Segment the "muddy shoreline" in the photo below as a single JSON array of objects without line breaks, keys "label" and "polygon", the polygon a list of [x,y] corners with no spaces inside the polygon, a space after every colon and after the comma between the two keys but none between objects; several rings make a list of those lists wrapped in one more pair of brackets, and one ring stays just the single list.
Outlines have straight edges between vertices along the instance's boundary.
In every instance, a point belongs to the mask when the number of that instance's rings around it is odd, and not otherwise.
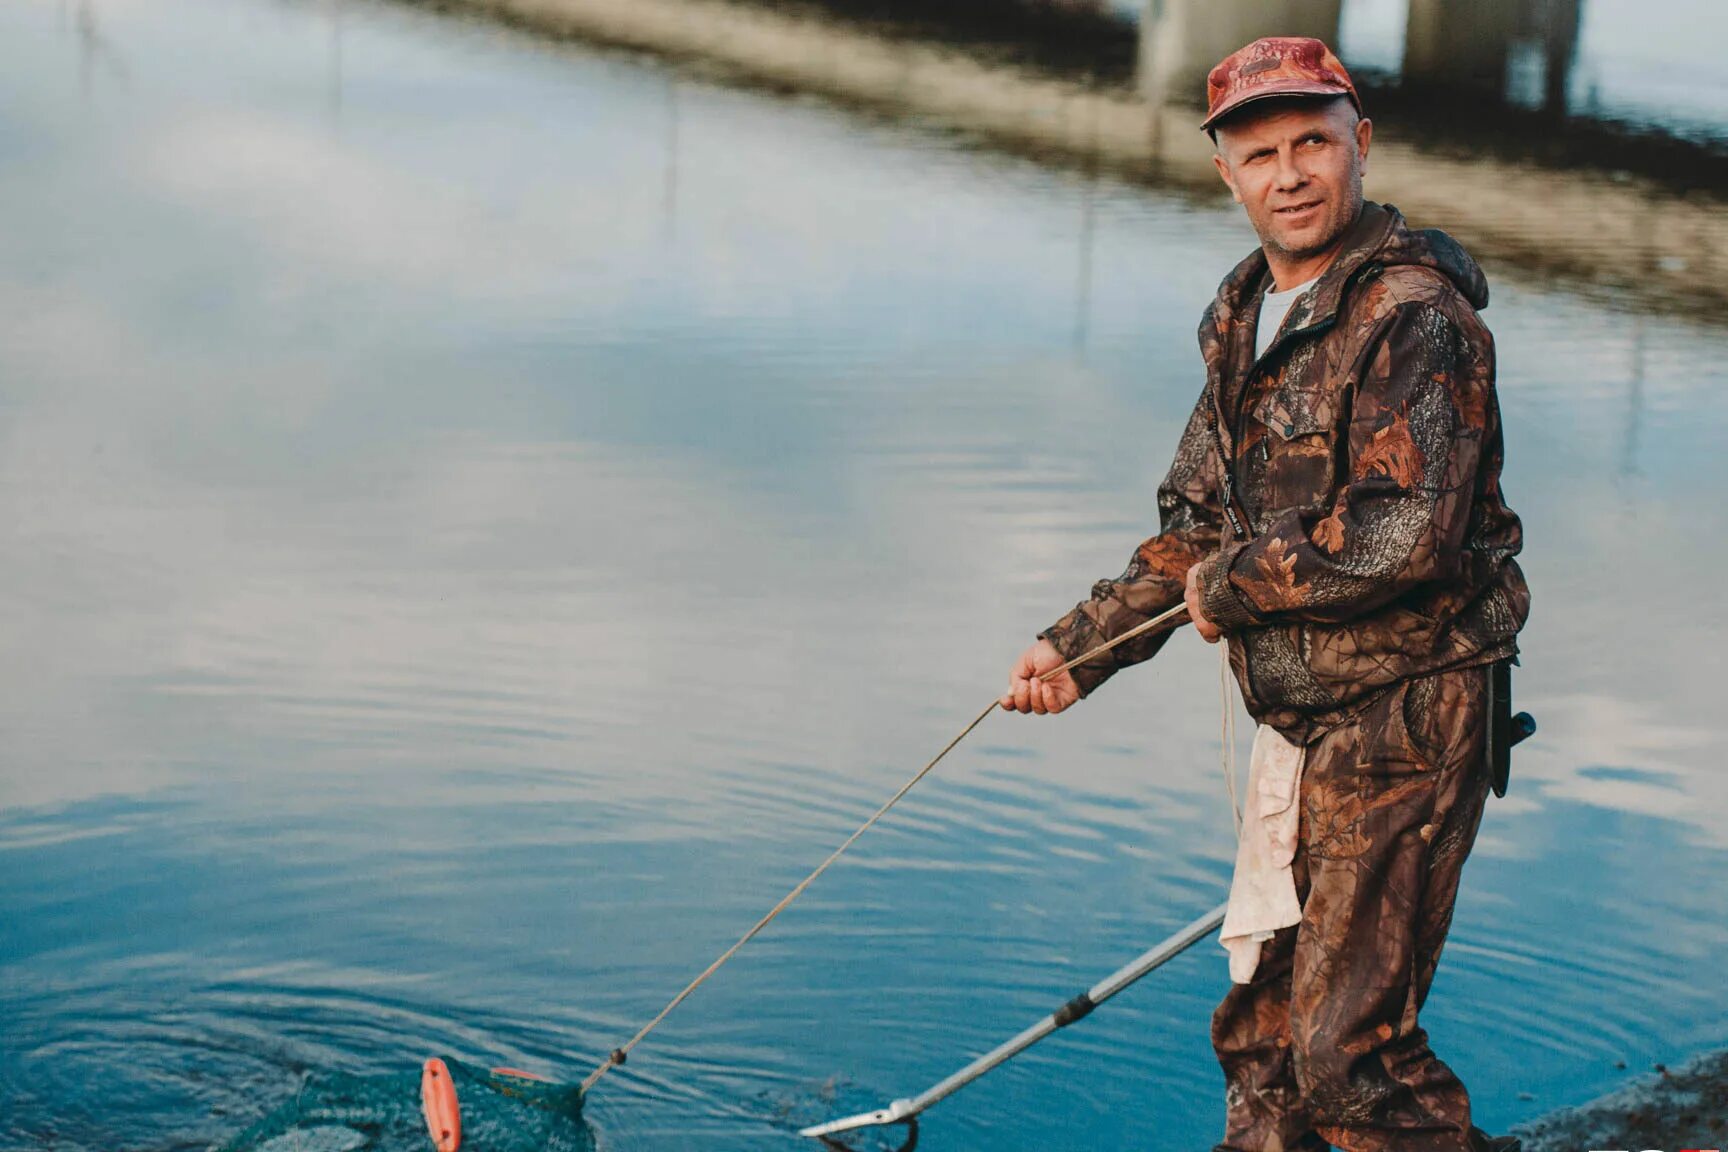
[{"label": "muddy shoreline", "polygon": [[1514,1130],[1522,1138],[1526,1152],[1587,1152],[1591,1149],[1635,1149],[1720,1148],[1728,1138],[1728,1054],[1728,1050],[1703,1056],[1675,1070],[1661,1066],[1589,1104],[1553,1113]]}]

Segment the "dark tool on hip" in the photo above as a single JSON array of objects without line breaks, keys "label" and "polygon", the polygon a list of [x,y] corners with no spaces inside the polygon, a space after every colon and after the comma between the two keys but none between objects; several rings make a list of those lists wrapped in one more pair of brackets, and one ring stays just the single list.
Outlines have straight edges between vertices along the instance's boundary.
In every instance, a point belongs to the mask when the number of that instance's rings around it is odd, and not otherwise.
[{"label": "dark tool on hip", "polygon": [[1509,784],[1511,748],[1534,734],[1538,728],[1536,722],[1529,712],[1511,713],[1511,667],[1516,661],[1516,657],[1496,662],[1489,667],[1488,684],[1488,727],[1486,753],[1492,790],[1497,797],[1505,797]]}]

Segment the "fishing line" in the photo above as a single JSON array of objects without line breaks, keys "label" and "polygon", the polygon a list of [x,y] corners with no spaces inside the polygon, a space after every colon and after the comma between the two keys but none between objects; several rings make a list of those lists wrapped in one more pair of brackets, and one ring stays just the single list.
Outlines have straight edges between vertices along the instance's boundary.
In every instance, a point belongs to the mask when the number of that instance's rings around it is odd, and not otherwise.
[{"label": "fishing line", "polygon": [[[770,923],[924,778],[967,736],[1001,705],[999,699],[993,699],[950,742],[803,880],[799,883],[747,932],[694,979],[628,1041],[617,1049],[582,1082],[581,1090],[585,1095],[611,1068],[624,1064],[631,1051],[704,982]],[[1186,605],[1179,603],[1121,635],[1039,676],[1044,683],[1126,642],[1172,621],[1178,626],[1187,618]]]},{"label": "fishing line", "polygon": [[1244,819],[1243,809],[1238,796],[1236,749],[1236,721],[1232,695],[1232,678],[1227,644],[1219,643],[1220,659],[1219,679],[1221,711],[1221,769],[1224,777],[1236,840],[1241,841]]}]

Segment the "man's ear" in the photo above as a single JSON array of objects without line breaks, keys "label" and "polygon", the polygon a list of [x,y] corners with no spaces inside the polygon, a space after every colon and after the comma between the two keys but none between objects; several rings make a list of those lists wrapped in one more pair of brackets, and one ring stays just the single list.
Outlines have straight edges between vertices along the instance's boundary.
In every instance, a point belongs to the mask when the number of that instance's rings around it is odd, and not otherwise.
[{"label": "man's ear", "polygon": [[1355,131],[1359,157],[1359,171],[1366,174],[1373,126],[1371,120],[1364,118],[1359,120]]},{"label": "man's ear", "polygon": [[1219,153],[1215,152],[1212,159],[1217,171],[1232,193],[1234,200],[1238,203],[1242,203],[1242,197],[1232,177],[1227,163]]}]

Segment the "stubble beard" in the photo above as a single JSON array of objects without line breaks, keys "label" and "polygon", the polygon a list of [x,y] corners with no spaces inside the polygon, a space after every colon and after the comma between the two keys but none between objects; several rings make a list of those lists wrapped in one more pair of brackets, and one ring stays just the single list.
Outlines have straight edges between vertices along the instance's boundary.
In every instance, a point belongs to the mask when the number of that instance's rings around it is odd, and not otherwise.
[{"label": "stubble beard", "polygon": [[1269,252],[1292,262],[1301,262],[1335,249],[1359,216],[1364,202],[1360,176],[1352,181],[1353,186],[1344,203],[1342,211],[1330,219],[1323,238],[1301,247],[1287,247],[1277,237],[1269,220],[1266,229],[1259,234],[1262,246]]}]

